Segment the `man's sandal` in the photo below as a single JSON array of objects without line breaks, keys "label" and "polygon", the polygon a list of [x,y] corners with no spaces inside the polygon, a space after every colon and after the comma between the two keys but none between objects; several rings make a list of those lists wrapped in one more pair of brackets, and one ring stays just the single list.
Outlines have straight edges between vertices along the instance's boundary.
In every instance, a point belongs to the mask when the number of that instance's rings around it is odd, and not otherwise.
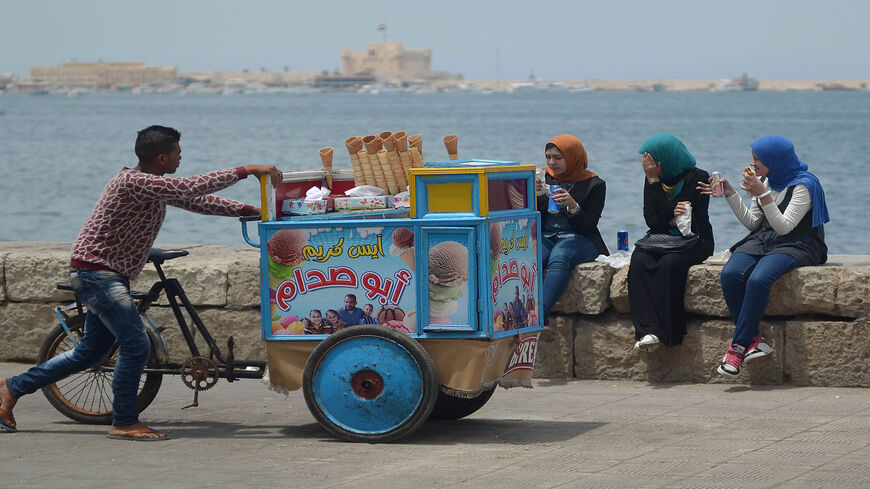
[{"label": "man's sandal", "polygon": [[8,432],[13,433],[17,432],[16,423],[11,411],[0,406],[0,431],[4,431]]}]

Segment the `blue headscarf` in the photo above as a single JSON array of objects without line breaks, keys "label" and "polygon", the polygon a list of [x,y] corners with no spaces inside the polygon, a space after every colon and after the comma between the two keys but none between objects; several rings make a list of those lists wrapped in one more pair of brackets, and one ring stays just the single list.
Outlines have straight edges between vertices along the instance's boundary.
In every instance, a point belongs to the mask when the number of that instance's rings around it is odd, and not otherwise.
[{"label": "blue headscarf", "polygon": [[753,142],[749,145],[764,165],[769,168],[768,181],[771,189],[781,191],[785,188],[802,183],[808,188],[812,201],[812,211],[813,227],[817,227],[829,221],[824,191],[817,177],[808,171],[808,165],[800,160],[795,152],[793,143],[787,138],[777,135],[768,135]]}]

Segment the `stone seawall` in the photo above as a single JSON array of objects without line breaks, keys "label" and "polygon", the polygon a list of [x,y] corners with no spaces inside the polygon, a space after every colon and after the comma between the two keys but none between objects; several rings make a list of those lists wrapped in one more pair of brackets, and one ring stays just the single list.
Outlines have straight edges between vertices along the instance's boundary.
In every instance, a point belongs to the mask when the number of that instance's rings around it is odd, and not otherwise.
[{"label": "stone seawall", "polygon": [[[775,283],[761,331],[777,351],[772,355],[751,362],[738,380],[725,380],[714,371],[734,330],[718,284],[721,265],[699,265],[690,270],[685,300],[689,316],[688,331],[682,345],[641,354],[632,348],[634,340],[626,284],[627,266],[617,270],[599,262],[577,266],[566,292],[553,311],[551,322],[554,331],[542,334],[535,371],[536,377],[574,377],[586,379],[626,379],[659,382],[719,382],[870,387],[870,256],[833,255],[825,266],[798,268]],[[188,249],[191,255],[165,263],[164,270],[183,284],[190,299],[222,348],[231,334],[235,339],[235,358],[265,359],[265,349],[259,331],[258,250],[248,247],[186,245],[159,247]],[[53,310],[72,301],[71,293],[57,290],[54,284],[66,281],[70,245],[65,243],[22,243],[0,242],[0,361],[34,362],[44,337],[57,323]],[[165,333],[174,362],[188,359],[170,309],[159,302],[148,313],[160,325],[169,326]],[[145,291],[156,278],[153,268],[148,267],[132,286]]]}]

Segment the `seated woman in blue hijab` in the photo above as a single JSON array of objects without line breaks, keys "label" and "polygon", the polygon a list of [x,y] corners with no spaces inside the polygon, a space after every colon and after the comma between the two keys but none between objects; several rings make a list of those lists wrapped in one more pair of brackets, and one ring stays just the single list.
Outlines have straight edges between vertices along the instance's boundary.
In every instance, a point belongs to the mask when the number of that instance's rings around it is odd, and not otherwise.
[{"label": "seated woman in blue hijab", "polygon": [[662,133],[648,138],[638,151],[642,156],[642,163],[645,174],[643,214],[650,233],[681,235],[676,225],[677,217],[687,213],[685,202],[691,203],[691,232],[700,238],[693,247],[682,252],[662,254],[642,251],[636,247],[632,254],[628,276],[628,290],[632,320],[635,327],[635,350],[651,351],[662,345],[673,346],[681,344],[686,331],[686,319],[684,296],[688,272],[691,266],[702,262],[712,254],[714,247],[713,233],[708,214],[709,195],[703,195],[698,188],[698,182],[709,182],[709,173],[696,167],[696,160],[683,143],[672,134]]},{"label": "seated woman in blue hijab", "polygon": [[[826,262],[827,256],[823,224],[829,221],[824,191],[817,177],[807,171],[808,166],[796,156],[793,143],[783,136],[772,135],[761,138],[751,143],[753,162],[744,172],[740,187],[750,194],[751,200],[748,208],[726,179],[722,180],[725,197],[739,221],[750,231],[749,235],[731,247],[732,254],[721,273],[721,283],[723,294],[736,328],[732,341],[723,360],[717,370],[721,375],[737,377],[744,362],[772,353],[773,349],[760,335],[759,324],[767,306],[771,287],[778,278],[798,266],[818,265]],[[711,185],[701,182],[698,187],[704,195],[711,195]]]}]

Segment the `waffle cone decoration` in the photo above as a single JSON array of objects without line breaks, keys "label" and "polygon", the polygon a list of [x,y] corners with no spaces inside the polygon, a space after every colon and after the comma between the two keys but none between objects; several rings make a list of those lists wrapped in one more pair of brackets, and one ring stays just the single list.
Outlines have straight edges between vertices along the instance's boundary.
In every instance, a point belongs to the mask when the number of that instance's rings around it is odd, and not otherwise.
[{"label": "waffle cone decoration", "polygon": [[387,186],[385,188],[389,193],[390,195],[394,195],[398,193],[398,183],[393,171],[390,161],[389,155],[387,150],[383,149],[377,152],[377,156],[384,173],[385,182]]},{"label": "waffle cone decoration", "polygon": [[355,186],[363,185],[365,182],[364,174],[359,160],[358,153],[363,149],[362,137],[355,136],[345,139],[346,146],[348,151],[354,176],[354,180]]},{"label": "waffle cone decoration", "polygon": [[332,167],[333,163],[334,148],[330,147],[320,148],[320,155],[323,167],[326,172],[327,185],[331,190],[333,181]]},{"label": "waffle cone decoration", "polygon": [[408,171],[413,165],[410,154],[408,150],[407,139],[407,135],[405,131],[398,131],[393,134],[393,139],[398,156],[403,169],[403,174],[405,177],[406,185],[408,180]]},{"label": "waffle cone decoration", "polygon": [[363,142],[366,148],[366,150],[374,176],[376,186],[388,192],[388,186],[384,172],[384,169],[378,157],[378,153],[382,147],[382,141],[378,135],[370,135],[363,138]]},{"label": "waffle cone decoration", "polygon": [[377,186],[377,184],[372,166],[370,160],[369,155],[364,148],[357,153],[357,156],[363,176],[363,184],[373,186]]},{"label": "waffle cone decoration", "polygon": [[389,167],[400,191],[404,190],[407,185],[407,177],[404,169],[402,165],[398,154],[396,151],[396,145],[394,139],[394,133],[388,131],[384,131],[378,135],[383,141],[384,147],[387,153],[389,163]]},{"label": "waffle cone decoration", "polygon": [[422,136],[419,134],[415,134],[408,136],[408,141],[409,147],[416,147],[421,156],[423,155],[422,146]]},{"label": "waffle cone decoration", "polygon": [[443,141],[447,150],[449,159],[452,160],[458,160],[458,135],[451,135],[444,136]]},{"label": "waffle cone decoration", "polygon": [[412,146],[409,151],[413,165],[413,167],[418,168],[422,168],[424,165],[424,160],[417,147]]}]

